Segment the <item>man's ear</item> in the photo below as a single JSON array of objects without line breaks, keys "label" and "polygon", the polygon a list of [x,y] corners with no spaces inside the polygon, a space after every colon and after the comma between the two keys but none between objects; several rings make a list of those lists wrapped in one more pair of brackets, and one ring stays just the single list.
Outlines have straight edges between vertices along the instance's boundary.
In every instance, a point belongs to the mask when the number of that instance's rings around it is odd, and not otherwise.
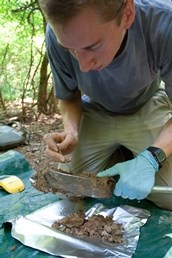
[{"label": "man's ear", "polygon": [[123,19],[123,25],[126,30],[129,28],[134,21],[135,17],[135,9],[134,0],[127,0],[127,2],[124,10]]}]

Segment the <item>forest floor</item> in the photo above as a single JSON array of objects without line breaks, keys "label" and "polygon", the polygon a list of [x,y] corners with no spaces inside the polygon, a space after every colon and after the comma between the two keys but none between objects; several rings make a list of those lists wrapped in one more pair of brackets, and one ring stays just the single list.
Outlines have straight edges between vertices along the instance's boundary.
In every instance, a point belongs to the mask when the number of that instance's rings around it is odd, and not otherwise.
[{"label": "forest floor", "polygon": [[[46,153],[46,147],[43,141],[43,134],[56,131],[62,129],[62,122],[60,113],[48,115],[40,114],[42,115],[37,115],[36,112],[31,112],[27,114],[23,122],[20,121],[20,117],[21,113],[13,107],[5,111],[0,110],[0,125],[6,125],[10,124],[13,127],[20,131],[20,130],[24,133],[25,137],[25,142],[22,144],[12,149],[21,153],[35,170],[37,170],[46,165],[44,164],[52,164],[54,163]],[[0,155],[1,154],[8,150],[0,151]]]}]

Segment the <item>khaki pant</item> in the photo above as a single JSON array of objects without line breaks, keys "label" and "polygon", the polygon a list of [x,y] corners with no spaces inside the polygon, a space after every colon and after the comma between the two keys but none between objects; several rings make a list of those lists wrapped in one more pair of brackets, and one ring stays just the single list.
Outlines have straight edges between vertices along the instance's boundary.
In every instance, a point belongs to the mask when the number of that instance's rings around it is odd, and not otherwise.
[{"label": "khaki pant", "polygon": [[[132,152],[134,156],[153,144],[155,139],[157,138],[166,122],[171,118],[171,104],[164,91],[161,89],[137,112],[131,115],[124,116],[120,115],[116,116],[110,116],[103,113],[88,109],[84,111],[82,123],[80,131],[80,138],[79,143],[76,149],[73,153],[72,161],[70,165],[73,171],[80,173],[83,171],[90,171],[99,172],[112,165],[115,163],[114,159],[115,151],[121,144]],[[156,175],[156,180],[155,185],[162,186],[172,186],[172,156],[170,156]],[[164,194],[152,194],[147,198],[153,202],[158,206],[163,208],[172,209],[172,195]],[[65,164],[61,164],[60,167],[64,169]],[[120,161],[116,158],[116,163]]]}]

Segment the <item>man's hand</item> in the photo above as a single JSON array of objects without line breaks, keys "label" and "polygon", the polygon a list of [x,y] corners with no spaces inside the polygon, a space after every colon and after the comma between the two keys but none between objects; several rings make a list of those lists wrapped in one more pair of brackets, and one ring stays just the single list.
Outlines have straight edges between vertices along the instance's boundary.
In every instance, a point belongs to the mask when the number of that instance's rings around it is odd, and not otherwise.
[{"label": "man's hand", "polygon": [[[44,135],[43,139],[44,141],[47,145],[47,150],[46,150],[49,156],[54,160],[60,162],[67,162],[71,160],[71,156],[70,158],[67,154],[69,154],[73,151],[76,146],[78,142],[78,138],[74,135],[70,133],[62,132],[54,132],[56,133],[49,134],[49,133]],[[66,155],[68,156],[63,156]]]},{"label": "man's hand", "polygon": [[144,150],[146,151],[141,152],[137,157],[131,160],[125,162],[119,163],[112,167],[97,174],[98,177],[104,177],[108,176],[108,177],[116,175],[120,175],[120,178],[115,187],[114,191],[114,195],[124,197],[122,198],[136,199],[140,200],[145,198],[150,194],[155,182],[155,174],[158,170],[158,164],[155,159],[152,155],[148,150]]}]

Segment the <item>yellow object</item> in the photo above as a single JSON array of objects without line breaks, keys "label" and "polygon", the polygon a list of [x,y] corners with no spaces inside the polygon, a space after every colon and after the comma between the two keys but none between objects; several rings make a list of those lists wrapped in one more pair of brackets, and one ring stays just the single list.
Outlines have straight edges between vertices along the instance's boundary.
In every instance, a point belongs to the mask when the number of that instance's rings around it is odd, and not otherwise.
[{"label": "yellow object", "polygon": [[9,193],[17,193],[22,191],[26,188],[25,187],[23,183],[20,178],[16,177],[18,176],[8,175],[2,175],[4,176],[0,176],[0,187],[1,187]]}]

